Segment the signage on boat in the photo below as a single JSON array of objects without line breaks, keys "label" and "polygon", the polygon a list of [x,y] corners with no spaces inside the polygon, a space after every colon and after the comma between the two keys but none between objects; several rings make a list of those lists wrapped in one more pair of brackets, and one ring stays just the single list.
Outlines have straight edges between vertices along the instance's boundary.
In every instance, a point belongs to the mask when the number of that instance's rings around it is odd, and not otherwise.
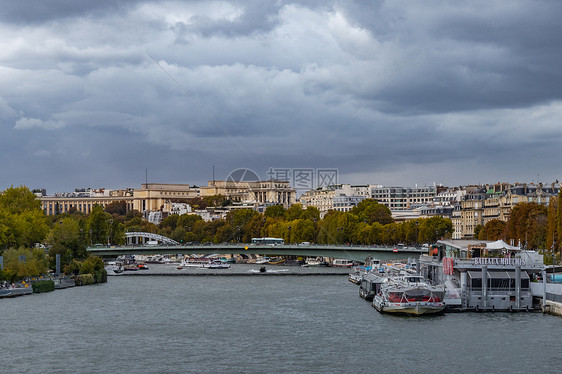
[{"label": "signage on boat", "polygon": [[525,265],[525,261],[523,259],[519,258],[488,258],[476,257],[478,258],[473,258],[474,264],[475,265],[491,265],[508,266],[521,265]]}]

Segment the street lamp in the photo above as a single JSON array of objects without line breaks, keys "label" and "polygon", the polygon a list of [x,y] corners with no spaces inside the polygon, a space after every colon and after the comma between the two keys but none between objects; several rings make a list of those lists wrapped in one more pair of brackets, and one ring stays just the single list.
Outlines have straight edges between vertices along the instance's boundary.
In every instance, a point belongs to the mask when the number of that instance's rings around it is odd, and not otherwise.
[{"label": "street lamp", "polygon": [[288,242],[291,243],[291,226],[288,226]]},{"label": "street lamp", "polygon": [[108,248],[110,245],[110,238],[112,230],[113,221],[111,218],[110,223],[110,224],[108,232],[107,242]]}]

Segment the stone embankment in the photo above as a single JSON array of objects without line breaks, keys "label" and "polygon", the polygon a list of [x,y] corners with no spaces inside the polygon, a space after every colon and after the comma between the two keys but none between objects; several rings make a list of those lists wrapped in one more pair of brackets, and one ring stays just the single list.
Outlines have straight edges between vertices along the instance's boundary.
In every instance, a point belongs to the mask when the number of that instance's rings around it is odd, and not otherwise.
[{"label": "stone embankment", "polygon": [[546,302],[546,306],[543,308],[543,312],[558,316],[562,316],[562,303],[560,303],[552,301],[547,300]]}]

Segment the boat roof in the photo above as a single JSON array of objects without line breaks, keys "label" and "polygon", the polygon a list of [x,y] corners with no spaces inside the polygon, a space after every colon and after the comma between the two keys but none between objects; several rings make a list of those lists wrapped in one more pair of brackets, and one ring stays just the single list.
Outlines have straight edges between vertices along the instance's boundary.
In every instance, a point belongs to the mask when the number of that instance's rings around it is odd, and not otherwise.
[{"label": "boat roof", "polygon": [[[515,271],[492,271],[488,270],[487,273],[487,277],[493,279],[515,279]],[[478,279],[482,278],[482,271],[468,271],[468,276],[473,279]],[[530,279],[526,271],[521,271],[521,279]]]}]

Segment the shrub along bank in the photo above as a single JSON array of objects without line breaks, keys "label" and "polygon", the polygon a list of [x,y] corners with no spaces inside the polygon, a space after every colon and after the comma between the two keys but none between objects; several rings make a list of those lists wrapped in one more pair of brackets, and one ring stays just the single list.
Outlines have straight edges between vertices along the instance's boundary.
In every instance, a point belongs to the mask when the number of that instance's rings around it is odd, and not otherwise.
[{"label": "shrub along bank", "polygon": [[54,281],[50,280],[45,280],[43,281],[37,281],[32,284],[33,292],[33,293],[37,293],[50,292],[55,290],[55,285]]}]

